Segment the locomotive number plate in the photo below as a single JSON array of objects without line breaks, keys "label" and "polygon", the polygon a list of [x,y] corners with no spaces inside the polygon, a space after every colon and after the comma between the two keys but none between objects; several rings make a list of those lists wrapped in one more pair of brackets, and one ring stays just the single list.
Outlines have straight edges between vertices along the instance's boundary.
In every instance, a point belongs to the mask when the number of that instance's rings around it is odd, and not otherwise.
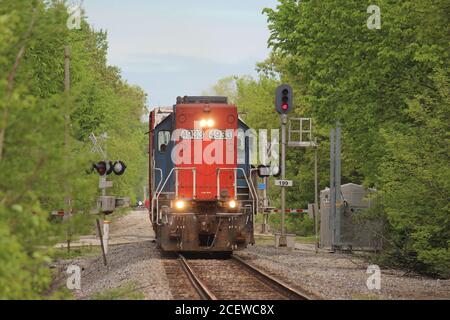
[{"label": "locomotive number plate", "polygon": [[213,129],[206,132],[206,133],[201,130],[191,130],[186,129],[182,130],[180,135],[183,140],[202,140],[206,137],[211,140],[229,140],[233,139],[233,130],[225,130]]},{"label": "locomotive number plate", "polygon": [[213,129],[215,130],[210,130],[208,131],[208,135],[209,139],[214,140],[228,140],[233,138],[233,131],[231,130],[225,130]]},{"label": "locomotive number plate", "polygon": [[186,129],[181,131],[181,138],[185,140],[203,140],[204,134],[202,130],[188,130]]}]

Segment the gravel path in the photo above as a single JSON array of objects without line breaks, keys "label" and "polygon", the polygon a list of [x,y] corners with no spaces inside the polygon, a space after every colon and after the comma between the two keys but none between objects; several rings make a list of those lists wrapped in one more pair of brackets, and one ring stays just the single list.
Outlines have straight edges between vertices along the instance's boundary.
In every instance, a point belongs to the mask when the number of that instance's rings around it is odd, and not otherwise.
[{"label": "gravel path", "polygon": [[69,265],[77,265],[82,269],[81,276],[81,289],[73,292],[78,299],[90,299],[96,294],[107,292],[112,289],[132,285],[135,292],[143,293],[145,299],[154,300],[168,299],[172,298],[160,253],[155,244],[152,240],[141,240],[154,238],[153,231],[146,212],[140,211],[134,211],[129,214],[118,219],[111,224],[111,238],[117,241],[126,242],[132,238],[130,243],[115,245],[110,245],[107,257],[108,265],[104,266],[102,257],[88,258],[84,257],[71,260],[63,260],[58,262],[56,266],[59,271],[59,281],[63,286],[67,276],[65,271]]},{"label": "gravel path", "polygon": [[365,284],[370,274],[366,273],[368,265],[365,261],[353,255],[322,252],[314,253],[314,245],[301,245],[295,250],[282,249],[266,246],[253,246],[236,254],[248,260],[255,265],[260,267],[290,284],[308,291],[312,294],[323,299],[450,299],[450,280],[437,280],[419,276],[402,276],[405,272],[390,270],[381,270],[381,290],[369,290]]}]

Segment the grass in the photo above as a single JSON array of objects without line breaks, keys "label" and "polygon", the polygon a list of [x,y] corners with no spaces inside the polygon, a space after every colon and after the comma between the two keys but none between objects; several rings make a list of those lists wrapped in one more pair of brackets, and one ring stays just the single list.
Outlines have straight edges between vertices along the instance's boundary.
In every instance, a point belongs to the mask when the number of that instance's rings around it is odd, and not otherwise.
[{"label": "grass", "polygon": [[65,285],[62,285],[59,287],[48,296],[44,299],[51,300],[76,300],[76,298],[72,291],[68,289]]},{"label": "grass", "polygon": [[121,286],[103,291],[104,292],[97,293],[92,296],[92,300],[142,300],[145,298],[143,293],[139,289],[136,283],[131,282]]},{"label": "grass", "polygon": [[267,246],[270,245],[275,245],[275,237],[272,235],[255,235],[255,241],[257,245]]},{"label": "grass", "polygon": [[69,259],[90,257],[94,257],[100,255],[101,253],[101,248],[98,246],[83,246],[81,247],[72,247],[69,253],[67,249],[68,248],[60,248],[54,249],[53,253],[52,254],[52,258],[56,260],[60,259],[64,260]]},{"label": "grass", "polygon": [[316,239],[314,235],[310,236],[296,236],[296,239],[295,239],[297,243],[308,244],[314,244],[316,241]]}]

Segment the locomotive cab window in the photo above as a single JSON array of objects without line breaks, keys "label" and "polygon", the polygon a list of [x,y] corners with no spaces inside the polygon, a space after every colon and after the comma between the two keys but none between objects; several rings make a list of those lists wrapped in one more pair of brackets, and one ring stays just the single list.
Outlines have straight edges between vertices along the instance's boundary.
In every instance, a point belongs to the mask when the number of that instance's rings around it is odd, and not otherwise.
[{"label": "locomotive cab window", "polygon": [[158,151],[162,153],[164,153],[167,149],[168,145],[170,141],[170,137],[171,137],[170,131],[159,131],[158,134]]}]

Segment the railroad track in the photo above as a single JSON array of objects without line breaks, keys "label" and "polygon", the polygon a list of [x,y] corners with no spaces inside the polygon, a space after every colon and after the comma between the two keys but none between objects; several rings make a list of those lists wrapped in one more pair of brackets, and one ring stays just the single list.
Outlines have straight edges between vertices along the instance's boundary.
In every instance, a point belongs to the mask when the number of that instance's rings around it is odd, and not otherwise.
[{"label": "railroad track", "polygon": [[295,289],[261,270],[249,264],[245,261],[238,257],[232,255],[230,259],[186,259],[181,253],[178,257],[178,261],[190,284],[197,294],[199,299],[206,300],[308,300],[311,298],[307,294]]}]

